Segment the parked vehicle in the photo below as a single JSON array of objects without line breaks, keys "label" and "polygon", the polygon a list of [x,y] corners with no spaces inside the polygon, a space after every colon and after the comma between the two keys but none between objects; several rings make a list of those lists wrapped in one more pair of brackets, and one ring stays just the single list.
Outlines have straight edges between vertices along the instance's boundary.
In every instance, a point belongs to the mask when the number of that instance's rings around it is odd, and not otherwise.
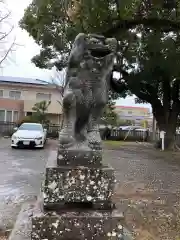
[{"label": "parked vehicle", "polygon": [[144,132],[149,131],[149,129],[145,128],[139,128],[135,129],[135,131],[138,131],[141,132],[139,131]]},{"label": "parked vehicle", "polygon": [[124,130],[122,131],[126,130],[129,131],[127,130],[132,131],[136,129],[141,128],[139,126],[135,126],[131,125],[132,126],[119,126],[118,130]]},{"label": "parked vehicle", "polygon": [[42,124],[36,123],[24,123],[18,128],[13,129],[15,130],[15,131],[11,138],[11,146],[12,148],[16,148],[22,146],[29,146],[37,148],[43,148],[46,142],[47,130],[43,128]]}]

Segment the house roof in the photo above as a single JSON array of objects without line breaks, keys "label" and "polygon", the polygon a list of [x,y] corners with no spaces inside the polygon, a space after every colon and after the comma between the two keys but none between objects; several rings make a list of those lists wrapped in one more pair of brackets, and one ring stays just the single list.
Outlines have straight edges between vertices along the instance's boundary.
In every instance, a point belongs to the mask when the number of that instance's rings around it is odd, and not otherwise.
[{"label": "house roof", "polygon": [[38,79],[29,78],[15,77],[4,76],[0,76],[0,83],[10,83],[25,84],[40,85],[46,85],[50,84],[49,82]]}]

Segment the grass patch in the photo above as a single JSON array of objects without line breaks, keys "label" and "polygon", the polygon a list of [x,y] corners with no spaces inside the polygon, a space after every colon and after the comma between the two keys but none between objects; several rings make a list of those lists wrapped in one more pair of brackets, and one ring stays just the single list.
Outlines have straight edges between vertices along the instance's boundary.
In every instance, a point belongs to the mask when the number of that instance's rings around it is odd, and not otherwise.
[{"label": "grass patch", "polygon": [[103,141],[104,144],[110,146],[116,147],[121,146],[129,143],[125,141],[118,141],[106,140],[108,141]]},{"label": "grass patch", "polygon": [[122,141],[124,140],[119,141],[107,140],[108,141],[103,141],[103,144],[105,148],[110,149],[117,149],[123,147],[128,147],[137,146],[137,142],[136,141],[132,142],[128,141]]}]

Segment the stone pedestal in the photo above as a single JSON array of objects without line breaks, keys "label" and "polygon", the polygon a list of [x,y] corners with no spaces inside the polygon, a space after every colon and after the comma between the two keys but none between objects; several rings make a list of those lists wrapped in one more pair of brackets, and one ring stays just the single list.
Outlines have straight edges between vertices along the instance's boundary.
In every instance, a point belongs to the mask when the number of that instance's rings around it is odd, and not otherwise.
[{"label": "stone pedestal", "polygon": [[115,212],[116,211],[111,212],[105,211],[94,211],[90,210],[84,211],[80,209],[74,209],[74,211],[65,211],[45,213],[44,212],[34,213],[32,224],[32,233],[31,240],[40,240],[44,239],[55,240],[65,240],[69,239],[76,240],[90,240],[94,239],[103,240],[108,240],[112,239],[117,240],[123,239],[123,227],[121,224],[122,216]]},{"label": "stone pedestal", "polygon": [[47,209],[53,209],[62,208],[65,203],[92,203],[92,207],[96,208],[103,208],[103,206],[111,206],[111,199],[113,192],[115,180],[114,176],[114,172],[112,168],[108,166],[93,167],[91,166],[87,167],[79,166],[57,166],[55,159],[49,159],[46,169],[46,173],[44,182],[42,190],[44,202],[44,207]]},{"label": "stone pedestal", "polygon": [[69,239],[76,240],[108,240],[112,239],[116,240],[125,239],[124,237],[123,228],[121,224],[123,216],[122,213],[118,213],[112,201],[112,197],[115,183],[114,170],[109,166],[104,166],[102,163],[102,156],[101,151],[97,150],[93,151],[82,150],[78,152],[77,149],[59,149],[56,157],[50,156],[46,168],[45,178],[42,185],[42,199],[34,210],[32,220],[32,229],[31,240],[65,240]]},{"label": "stone pedestal", "polygon": [[83,148],[79,150],[80,149],[76,148],[62,149],[61,148],[58,150],[57,159],[57,165],[60,166],[91,166],[98,167],[102,165],[102,151],[100,150],[95,150],[83,149]]}]

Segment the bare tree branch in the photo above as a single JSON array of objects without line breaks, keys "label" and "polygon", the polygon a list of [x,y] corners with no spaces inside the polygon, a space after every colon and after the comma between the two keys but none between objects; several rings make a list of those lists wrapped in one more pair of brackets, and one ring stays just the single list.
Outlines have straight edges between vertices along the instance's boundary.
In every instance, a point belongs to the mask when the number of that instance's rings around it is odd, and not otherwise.
[{"label": "bare tree branch", "polygon": [[4,56],[3,56],[1,60],[0,58],[0,67],[1,65],[6,58],[8,57],[9,53],[13,51],[13,46],[15,45],[15,41],[13,41],[13,42],[10,46],[6,51]]},{"label": "bare tree branch", "polygon": [[14,25],[11,25],[9,21],[10,19],[11,13],[6,7],[6,5],[4,1],[2,0],[0,0],[0,68],[2,68],[2,65],[4,61],[8,59],[9,55],[14,51],[15,51],[14,46],[18,46],[17,45],[15,42],[15,37],[12,39],[14,40],[7,38],[10,37],[14,29]]},{"label": "bare tree branch", "polygon": [[[60,103],[61,108],[63,108],[62,102],[64,95],[65,82],[66,76],[66,70],[64,69],[61,71],[59,72],[56,68],[55,73],[53,77],[51,77],[51,80],[53,84],[56,88],[60,94],[61,98],[60,102],[58,99],[58,101],[59,105]],[[64,119],[64,115],[62,112],[62,119],[60,128],[62,128]]]},{"label": "bare tree branch", "polygon": [[[66,71],[64,70],[63,69],[60,73],[56,68],[54,76],[51,77],[51,80],[54,86],[56,87],[60,94],[62,98],[63,98],[65,83],[65,77]],[[60,103],[61,105],[62,107],[62,103]]]},{"label": "bare tree branch", "polygon": [[10,35],[14,28],[14,26],[12,26],[10,30],[7,32],[1,32],[0,34],[3,36],[0,37],[0,41],[4,40],[4,39]]},{"label": "bare tree branch", "polygon": [[2,17],[0,19],[0,23],[1,23],[5,20],[9,18],[11,14],[10,10],[9,12]]}]

